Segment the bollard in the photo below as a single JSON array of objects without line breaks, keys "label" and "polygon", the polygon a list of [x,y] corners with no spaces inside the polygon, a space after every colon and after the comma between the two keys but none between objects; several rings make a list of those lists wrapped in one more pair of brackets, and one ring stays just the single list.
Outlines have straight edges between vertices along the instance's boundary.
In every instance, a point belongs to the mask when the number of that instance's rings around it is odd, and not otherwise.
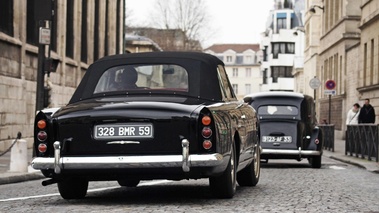
[{"label": "bollard", "polygon": [[28,158],[27,149],[27,141],[22,139],[19,139],[14,145],[11,150],[10,163],[10,171],[13,172],[27,172],[28,170],[28,163],[27,156]]}]

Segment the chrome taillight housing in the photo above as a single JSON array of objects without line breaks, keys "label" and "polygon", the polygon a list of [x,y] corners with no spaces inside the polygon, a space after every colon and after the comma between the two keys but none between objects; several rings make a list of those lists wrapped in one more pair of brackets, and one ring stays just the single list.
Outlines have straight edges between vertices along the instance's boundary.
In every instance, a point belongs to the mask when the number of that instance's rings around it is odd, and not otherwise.
[{"label": "chrome taillight housing", "polygon": [[200,128],[202,139],[201,138],[202,144],[202,148],[205,150],[209,150],[213,147],[212,140],[213,132],[212,128],[213,122],[212,117],[207,114],[203,114],[201,118],[201,128]]},{"label": "chrome taillight housing", "polygon": [[42,142],[46,141],[47,137],[47,133],[44,131],[39,131],[37,135],[37,139]]},{"label": "chrome taillight housing", "polygon": [[45,153],[47,150],[47,145],[44,143],[40,143],[38,146],[38,151],[41,153]]},{"label": "chrome taillight housing", "polygon": [[43,157],[48,150],[48,147],[49,135],[47,119],[48,119],[45,114],[42,113],[44,112],[40,112],[37,116],[35,122],[34,132],[35,136],[35,149],[37,154]]},{"label": "chrome taillight housing", "polygon": [[205,138],[210,138],[212,136],[212,132],[211,128],[207,127],[204,127],[202,130],[202,136]]}]

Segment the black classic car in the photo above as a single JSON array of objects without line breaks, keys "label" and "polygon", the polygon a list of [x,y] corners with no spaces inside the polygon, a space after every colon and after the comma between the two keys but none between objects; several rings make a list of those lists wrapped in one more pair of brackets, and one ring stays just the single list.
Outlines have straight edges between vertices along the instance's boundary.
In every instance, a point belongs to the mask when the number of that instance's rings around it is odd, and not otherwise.
[{"label": "black classic car", "polygon": [[262,149],[261,160],[276,159],[295,159],[299,161],[306,157],[313,168],[321,168],[323,135],[322,131],[317,125],[314,100],[311,96],[293,92],[262,92],[245,96],[244,101],[252,105],[256,110],[258,114],[260,125],[260,140]]},{"label": "black classic car", "polygon": [[237,181],[240,186],[254,186],[258,183],[260,175],[260,147],[258,135],[258,125],[256,111],[248,104],[237,100],[229,81],[222,61],[214,56],[202,53],[178,52],[157,52],[155,53],[138,53],[110,56],[100,59],[90,66],[68,104],[55,111],[41,111],[36,115],[34,147],[36,155],[32,162],[32,168],[41,170],[44,176],[51,179],[43,181],[43,185],[57,183],[61,196],[66,199],[78,199],[86,196],[89,181],[116,180],[121,186],[134,187],[142,180],[162,179],[175,180],[209,178],[210,190],[215,197],[230,198],[235,194]]}]

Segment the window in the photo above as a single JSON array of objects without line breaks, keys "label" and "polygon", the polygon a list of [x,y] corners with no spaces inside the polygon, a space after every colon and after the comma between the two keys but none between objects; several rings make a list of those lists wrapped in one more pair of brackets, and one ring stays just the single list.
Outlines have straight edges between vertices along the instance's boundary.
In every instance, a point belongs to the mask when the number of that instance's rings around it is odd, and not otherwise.
[{"label": "window", "polygon": [[291,42],[274,42],[276,43],[271,43],[272,45],[272,50],[273,58],[276,59],[277,59],[279,54],[294,54],[295,52],[295,43]]},{"label": "window", "polygon": [[98,81],[94,94],[111,92],[135,90],[142,90],[145,92],[161,91],[170,92],[188,92],[188,73],[183,67],[171,64],[156,64],[152,65],[128,65],[113,67],[105,71]]},{"label": "window", "polygon": [[276,66],[271,68],[271,76],[273,80],[272,82],[277,84],[279,76],[280,77],[283,78],[288,78],[293,77],[292,74],[292,67],[288,66]]},{"label": "window", "polygon": [[252,56],[246,56],[245,59],[245,63],[251,63],[252,61]]},{"label": "window", "polygon": [[[99,59],[100,55],[99,48],[99,43],[100,31],[99,27],[95,27],[94,32],[94,60],[95,60]],[[100,24],[100,0],[95,0],[95,13],[94,18],[95,16],[94,24],[95,26],[99,26]]]},{"label": "window", "polygon": [[82,0],[82,18],[81,23],[82,21],[81,30],[81,61],[83,62],[87,62],[88,51],[87,40],[88,42],[87,35],[87,0]]},{"label": "window", "polygon": [[263,73],[262,72],[263,78],[263,82],[261,83],[266,84],[267,84],[267,68],[266,68],[262,71]]},{"label": "window", "polygon": [[287,19],[285,18],[277,18],[277,31],[278,33],[280,29],[287,29]]},{"label": "window", "polygon": [[232,76],[234,77],[238,77],[238,68],[233,68],[233,71]]},{"label": "window", "polygon": [[0,10],[1,17],[0,20],[0,31],[8,35],[13,36],[13,0],[2,0]]},{"label": "window", "polygon": [[251,92],[251,84],[245,84],[245,94],[250,94]]},{"label": "window", "polygon": [[238,94],[238,84],[232,84],[233,89],[235,94]]},{"label": "window", "polygon": [[[52,16],[52,5],[53,1],[49,0],[28,0],[26,8],[27,12],[26,21],[27,19],[26,28],[26,40],[28,44],[37,45],[39,44],[39,26],[47,26],[41,20],[51,20]],[[56,46],[57,38],[56,40],[57,32],[57,19],[55,14],[53,17],[53,22],[51,28],[51,42],[50,40],[52,50],[56,50]],[[57,14],[57,2],[54,5],[54,13]],[[4,14],[1,11],[0,14]],[[11,10],[13,11],[13,7]]]},{"label": "window", "polygon": [[251,77],[252,73],[251,72],[251,68],[246,68],[246,77]]},{"label": "window", "polygon": [[228,63],[232,62],[232,56],[226,56],[226,62],[230,62]]},{"label": "window", "polygon": [[268,46],[264,46],[263,53],[263,61],[267,61],[267,56],[268,52],[267,54],[268,51],[267,50]]},{"label": "window", "polygon": [[74,18],[74,0],[67,0],[67,8],[66,13],[67,11],[66,18],[66,56],[73,58],[74,54],[74,22],[73,24]]},{"label": "window", "polygon": [[300,114],[298,108],[294,106],[276,105],[266,105],[258,108],[258,114],[261,115],[291,115],[291,116]]}]

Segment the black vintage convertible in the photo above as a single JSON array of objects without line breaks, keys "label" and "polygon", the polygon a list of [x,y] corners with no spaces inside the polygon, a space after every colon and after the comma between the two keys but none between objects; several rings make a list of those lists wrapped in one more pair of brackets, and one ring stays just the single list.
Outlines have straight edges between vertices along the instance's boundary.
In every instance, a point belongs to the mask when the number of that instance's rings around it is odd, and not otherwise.
[{"label": "black vintage convertible", "polygon": [[65,199],[78,199],[86,196],[89,181],[116,180],[121,186],[136,187],[141,180],[164,179],[175,180],[209,178],[211,193],[220,198],[231,198],[235,194],[237,181],[240,186],[254,186],[258,183],[260,175],[260,145],[258,135],[258,124],[255,110],[248,104],[237,100],[229,81],[222,61],[214,56],[202,53],[176,52],[158,52],[154,53],[137,53],[109,56],[99,60],[90,66],[68,104],[56,110],[42,110],[36,115],[34,131],[35,135],[34,146],[36,155],[32,162],[32,168],[41,170],[44,176],[51,179],[43,181],[43,185],[57,183],[60,194]]},{"label": "black vintage convertible", "polygon": [[252,105],[257,111],[260,122],[260,139],[262,148],[261,159],[286,159],[295,159],[300,161],[304,158],[308,159],[313,168],[321,168],[323,136],[322,131],[317,125],[314,100],[311,96],[293,92],[261,92],[259,93],[251,94],[244,97],[244,101]]}]

